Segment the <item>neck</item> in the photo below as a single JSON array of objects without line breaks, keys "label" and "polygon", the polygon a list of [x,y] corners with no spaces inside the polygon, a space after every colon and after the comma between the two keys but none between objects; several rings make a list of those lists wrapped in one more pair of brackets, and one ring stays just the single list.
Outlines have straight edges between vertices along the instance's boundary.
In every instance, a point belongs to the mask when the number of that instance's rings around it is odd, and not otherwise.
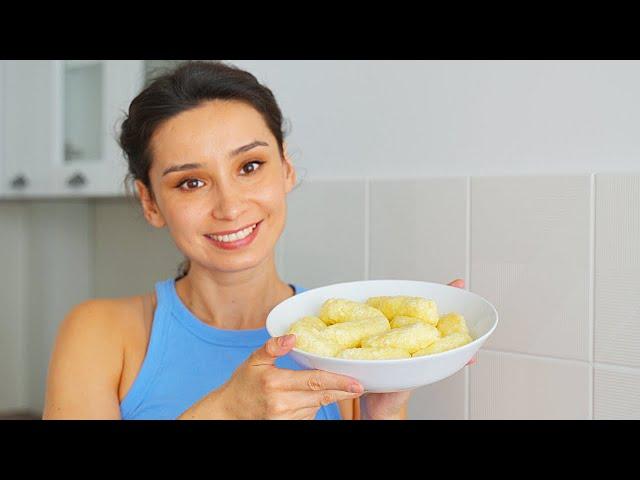
[{"label": "neck", "polygon": [[291,287],[280,279],[276,271],[273,253],[267,260],[250,269],[234,272],[224,272],[202,269],[192,261],[188,274],[176,282],[176,292],[187,308],[201,321],[216,328],[236,330],[247,329],[256,329],[264,327],[268,313],[279,303],[293,295]]}]

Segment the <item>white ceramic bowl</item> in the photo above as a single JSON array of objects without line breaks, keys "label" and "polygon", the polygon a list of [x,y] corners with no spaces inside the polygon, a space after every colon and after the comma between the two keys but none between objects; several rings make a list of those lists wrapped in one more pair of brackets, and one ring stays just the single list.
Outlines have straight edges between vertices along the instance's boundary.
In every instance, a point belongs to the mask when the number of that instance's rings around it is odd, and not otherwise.
[{"label": "white ceramic bowl", "polygon": [[304,368],[318,369],[349,376],[358,380],[368,392],[392,392],[412,389],[439,381],[452,375],[462,368],[476,353],[495,329],[498,322],[498,314],[493,305],[479,295],[456,287],[435,283],[406,280],[370,280],[334,284],[309,290],[293,296],[277,305],[269,314],[266,323],[266,328],[271,337],[284,335],[292,324],[304,316],[318,315],[321,305],[330,298],[340,298],[363,302],[374,296],[416,296],[434,300],[437,305],[439,314],[455,312],[463,315],[471,335],[474,340],[466,345],[441,353],[406,359],[380,360],[355,360],[324,357],[293,348],[289,355]]}]

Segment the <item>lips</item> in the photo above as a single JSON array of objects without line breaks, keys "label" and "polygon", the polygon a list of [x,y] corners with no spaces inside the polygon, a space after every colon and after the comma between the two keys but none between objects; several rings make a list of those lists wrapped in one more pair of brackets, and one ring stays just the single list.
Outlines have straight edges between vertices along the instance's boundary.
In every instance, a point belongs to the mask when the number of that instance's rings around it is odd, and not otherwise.
[{"label": "lips", "polygon": [[226,231],[211,233],[206,234],[206,235],[211,236],[215,235],[218,236],[229,235],[233,233],[237,233],[245,229],[254,225],[258,225],[262,220],[259,221],[254,223],[248,224],[236,230]]},{"label": "lips", "polygon": [[258,222],[249,235],[243,238],[231,241],[226,241],[216,240],[212,237],[208,235],[204,235],[208,242],[210,242],[217,247],[224,250],[234,250],[243,248],[251,244],[258,234],[262,221]]}]

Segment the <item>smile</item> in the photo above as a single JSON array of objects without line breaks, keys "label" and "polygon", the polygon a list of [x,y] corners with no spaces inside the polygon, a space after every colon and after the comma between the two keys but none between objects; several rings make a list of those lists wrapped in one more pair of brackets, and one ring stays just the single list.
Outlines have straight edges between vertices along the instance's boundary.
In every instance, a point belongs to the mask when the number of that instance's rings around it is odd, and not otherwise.
[{"label": "smile", "polygon": [[205,237],[211,241],[217,246],[226,250],[238,248],[245,246],[251,243],[256,236],[262,221],[256,223],[236,232],[222,235],[206,234]]}]

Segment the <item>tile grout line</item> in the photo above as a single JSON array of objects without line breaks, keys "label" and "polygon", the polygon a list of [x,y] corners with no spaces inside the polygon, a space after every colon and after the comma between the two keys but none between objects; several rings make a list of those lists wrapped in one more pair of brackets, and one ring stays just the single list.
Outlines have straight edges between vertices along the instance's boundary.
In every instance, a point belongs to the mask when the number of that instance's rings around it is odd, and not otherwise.
[{"label": "tile grout line", "polygon": [[[471,242],[471,177],[467,175],[466,180],[466,251],[465,274],[466,288],[469,292],[471,288],[470,269],[470,261],[471,252],[470,248]],[[465,402],[464,406],[465,410],[464,415],[465,420],[470,420],[470,375],[469,368],[465,367]]]},{"label": "tile grout line", "polygon": [[595,212],[596,198],[595,173],[590,174],[590,220],[589,229],[589,278],[590,282],[589,289],[590,294],[589,301],[589,329],[588,333],[589,337],[588,343],[589,349],[589,360],[590,368],[589,383],[588,387],[589,391],[589,417],[594,420],[594,412],[595,394],[594,390],[595,376],[595,370],[594,366],[595,358]]},{"label": "tile grout line", "polygon": [[364,226],[364,259],[365,263],[364,268],[364,279],[369,281],[370,269],[370,178],[365,176],[365,182],[364,197],[365,201],[364,210],[365,217]]},{"label": "tile grout line", "polygon": [[481,348],[478,352],[485,352],[489,353],[511,355],[536,360],[556,361],[583,364],[590,366],[629,373],[640,374],[640,366],[632,366],[602,362],[590,362],[586,360],[580,360],[550,356],[503,350]]},{"label": "tile grout line", "polygon": [[534,354],[504,350],[493,349],[485,348],[481,348],[481,351],[492,353],[496,353],[508,355],[513,355],[531,359],[536,360],[558,361],[591,365],[591,363],[587,360],[580,360],[568,358],[564,358],[546,355]]},{"label": "tile grout line", "polygon": [[600,362],[594,362],[593,365],[595,371],[595,367],[606,369],[623,373],[627,373],[640,375],[640,366],[629,366]]}]

